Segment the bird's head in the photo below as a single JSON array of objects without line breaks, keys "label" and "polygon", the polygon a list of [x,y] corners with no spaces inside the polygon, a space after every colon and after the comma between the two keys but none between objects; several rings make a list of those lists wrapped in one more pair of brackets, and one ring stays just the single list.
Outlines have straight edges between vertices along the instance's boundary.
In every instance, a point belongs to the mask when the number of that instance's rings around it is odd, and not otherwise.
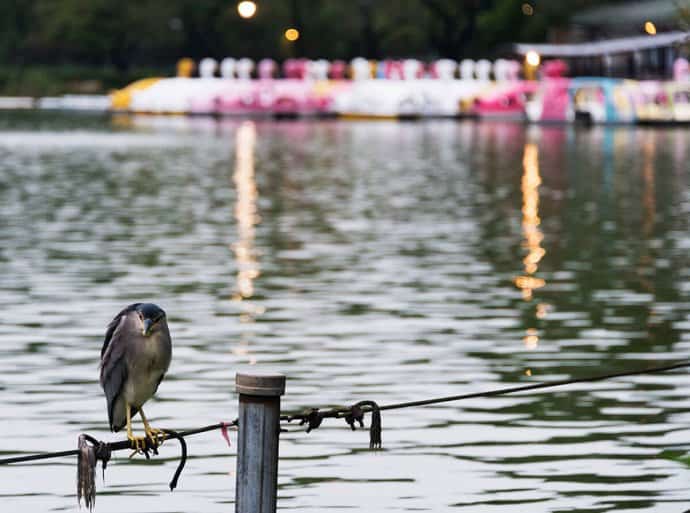
[{"label": "bird's head", "polygon": [[136,309],[142,324],[142,334],[145,336],[149,336],[159,328],[161,324],[161,321],[165,320],[166,316],[165,312],[157,305],[150,303],[142,303],[137,306]]}]

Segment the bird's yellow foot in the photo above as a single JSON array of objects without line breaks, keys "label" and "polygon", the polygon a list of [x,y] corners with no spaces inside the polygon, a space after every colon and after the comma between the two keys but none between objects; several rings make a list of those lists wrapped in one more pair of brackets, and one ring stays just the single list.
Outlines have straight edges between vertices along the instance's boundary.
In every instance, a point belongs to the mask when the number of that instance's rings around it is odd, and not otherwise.
[{"label": "bird's yellow foot", "polygon": [[133,450],[132,454],[130,454],[130,458],[137,454],[143,454],[147,455],[147,441],[146,437],[138,437],[128,433],[128,439]]},{"label": "bird's yellow foot", "polygon": [[153,444],[157,447],[163,444],[163,443],[167,437],[165,432],[159,429],[150,427],[151,426],[146,426],[145,431],[146,437],[150,439]]}]

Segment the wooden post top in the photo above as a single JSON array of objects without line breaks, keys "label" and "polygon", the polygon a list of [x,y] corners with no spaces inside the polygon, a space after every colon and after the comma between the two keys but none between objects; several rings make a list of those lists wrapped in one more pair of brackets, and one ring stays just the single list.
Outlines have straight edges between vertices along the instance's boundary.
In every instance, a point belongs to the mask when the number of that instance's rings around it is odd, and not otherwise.
[{"label": "wooden post top", "polygon": [[285,375],[276,373],[267,373],[253,372],[251,373],[243,372],[236,374],[236,389],[239,394],[268,397],[277,397],[285,394],[285,385],[286,379]]}]

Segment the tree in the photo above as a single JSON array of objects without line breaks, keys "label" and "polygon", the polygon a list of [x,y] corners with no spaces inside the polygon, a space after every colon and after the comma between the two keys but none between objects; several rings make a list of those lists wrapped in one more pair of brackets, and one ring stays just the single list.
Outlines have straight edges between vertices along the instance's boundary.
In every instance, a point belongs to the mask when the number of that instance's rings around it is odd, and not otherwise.
[{"label": "tree", "polygon": [[148,50],[155,51],[162,46],[175,45],[176,39],[168,26],[174,12],[173,3],[162,0],[140,0],[136,2],[117,2],[110,0],[64,0],[57,2],[46,0],[36,0],[34,11],[36,24],[29,33],[29,45],[39,57],[61,61],[77,61],[100,65],[108,64],[125,71],[137,57],[138,52]]},{"label": "tree", "polygon": [[[540,0],[360,0],[348,2],[328,0],[256,0],[259,6],[256,16],[249,20],[240,18],[236,10],[237,0],[33,0],[1,0],[0,5],[0,58],[17,63],[24,59],[36,63],[60,64],[73,63],[97,66],[111,66],[123,71],[133,66],[156,66],[169,68],[182,56],[198,59],[209,55],[218,59],[228,56],[258,58],[271,57],[279,59],[295,56],[349,59],[359,55],[370,58],[403,57],[433,58],[440,57],[490,56],[504,43],[519,40],[544,40],[552,27],[564,24],[573,11],[596,0],[575,0],[567,2]],[[302,36],[296,43],[287,42],[283,36],[285,29],[296,24]],[[528,2],[533,12],[527,16],[522,6]]]}]

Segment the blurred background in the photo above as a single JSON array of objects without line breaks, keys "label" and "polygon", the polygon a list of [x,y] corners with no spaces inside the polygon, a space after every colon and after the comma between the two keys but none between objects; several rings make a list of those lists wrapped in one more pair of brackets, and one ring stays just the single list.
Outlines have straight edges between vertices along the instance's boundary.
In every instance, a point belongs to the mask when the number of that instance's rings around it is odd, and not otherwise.
[{"label": "blurred background", "polygon": [[[41,96],[68,93],[100,93],[123,86],[139,77],[174,75],[177,59],[188,57],[197,61],[205,57],[220,59],[229,56],[283,60],[290,57],[337,59],[349,60],[358,56],[374,59],[411,57],[427,60],[442,58],[494,58],[509,53],[509,42],[566,42],[626,35],[644,34],[644,24],[651,16],[659,31],[677,28],[683,24],[684,3],[671,0],[620,2],[601,2],[594,0],[576,0],[565,2],[509,0],[358,0],[349,2],[284,0],[256,0],[251,16],[244,18],[234,0],[145,0],[134,2],[120,2],[116,0],[3,0],[0,4],[0,94]],[[299,37],[291,42],[285,35],[288,28],[298,29]],[[596,12],[603,7],[619,8],[613,11]]]},{"label": "blurred background", "polygon": [[[326,1],[110,0],[0,0],[0,370],[0,456],[74,448],[82,431],[110,442],[105,400],[98,382],[98,364],[105,326],[122,307],[136,301],[155,301],[166,310],[175,348],[170,371],[145,411],[155,426],[182,430],[234,419],[238,409],[233,377],[238,370],[278,371],[288,375],[284,409],[350,404],[368,398],[384,404],[635,369],[687,359],[690,348],[690,81],[686,2],[670,0],[624,2],[477,0]],[[630,512],[673,513],[690,510],[690,373],[680,370],[535,392],[383,412],[383,450],[368,451],[368,433],[330,422],[308,435],[294,424],[281,436],[278,505],[283,511],[466,511],[474,513]],[[167,489],[179,452],[171,442],[151,461],[118,454],[98,480],[97,513],[226,512],[234,507],[235,443],[229,448],[218,432],[189,438],[190,459],[174,494]],[[75,460],[63,457],[34,465],[0,466],[1,511],[80,511],[75,496]],[[362,70],[362,77],[324,75],[320,58],[342,65]],[[189,65],[186,77],[174,76],[183,57]],[[133,84],[108,98],[106,92]]]}]

